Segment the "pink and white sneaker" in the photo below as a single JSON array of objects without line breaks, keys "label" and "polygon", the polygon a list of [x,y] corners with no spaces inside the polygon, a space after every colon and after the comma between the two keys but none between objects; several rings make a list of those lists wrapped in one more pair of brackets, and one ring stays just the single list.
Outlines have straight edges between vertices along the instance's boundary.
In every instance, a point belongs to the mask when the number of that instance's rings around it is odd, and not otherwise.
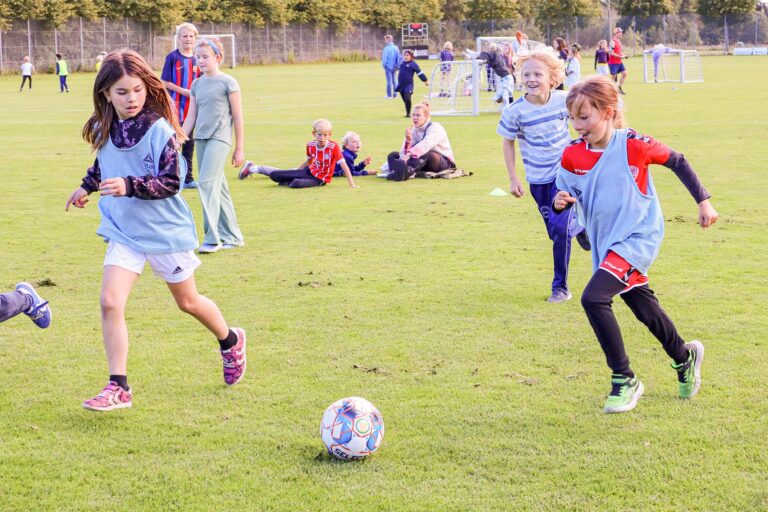
[{"label": "pink and white sneaker", "polygon": [[227,385],[231,386],[239,382],[245,374],[246,368],[246,335],[244,330],[240,328],[231,328],[237,336],[238,341],[236,345],[229,349],[221,351],[223,363],[223,370],[224,380]]},{"label": "pink and white sneaker", "polygon": [[121,408],[128,408],[132,406],[132,392],[130,388],[127,390],[121,387],[115,381],[110,381],[97,396],[82,403],[83,408],[90,410],[103,412]]}]

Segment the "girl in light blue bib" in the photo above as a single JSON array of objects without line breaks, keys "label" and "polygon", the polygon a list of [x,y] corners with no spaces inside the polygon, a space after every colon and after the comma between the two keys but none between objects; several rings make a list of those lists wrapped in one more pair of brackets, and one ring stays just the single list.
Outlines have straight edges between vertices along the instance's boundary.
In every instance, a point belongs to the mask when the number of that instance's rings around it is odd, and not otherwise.
[{"label": "girl in light blue bib", "polygon": [[242,378],[246,365],[246,338],[244,329],[229,327],[215,303],[197,292],[193,270],[201,263],[194,252],[197,241],[192,213],[180,193],[186,171],[185,162],[176,149],[186,138],[180,126],[173,106],[163,84],[139,54],[125,50],[108,54],[99,71],[94,84],[94,112],[83,129],[83,137],[98,154],[81,185],[67,200],[66,207],[85,208],[90,193],[99,191],[101,220],[97,233],[108,243],[104,264],[101,297],[103,339],[109,368],[109,382],[99,394],[83,403],[84,408],[95,411],[108,411],[132,406],[132,391],[127,378],[128,334],[124,310],[132,288],[148,261],[156,275],[164,279],[179,308],[194,317],[217,337],[221,351],[225,384],[232,385]]},{"label": "girl in light blue bib", "polygon": [[650,138],[623,127],[617,86],[604,76],[594,76],[574,85],[567,97],[566,103],[574,128],[581,137],[564,150],[556,181],[558,190],[553,202],[554,209],[561,212],[576,203],[582,213],[592,250],[593,274],[582,295],[582,304],[612,371],[612,388],[603,408],[608,414],[633,410],[645,387],[631,369],[619,327],[611,307],[613,297],[619,294],[635,315],[660,342],[672,361],[672,367],[677,371],[679,396],[684,399],[692,398],[699,391],[704,348],[700,341],[685,343],[648,285],[647,272],[658,254],[664,232],[663,217],[654,185],[648,170],[649,164],[661,164],[673,170],[699,204],[699,224],[704,228],[716,223],[718,215],[709,202],[709,196],[683,155]]}]

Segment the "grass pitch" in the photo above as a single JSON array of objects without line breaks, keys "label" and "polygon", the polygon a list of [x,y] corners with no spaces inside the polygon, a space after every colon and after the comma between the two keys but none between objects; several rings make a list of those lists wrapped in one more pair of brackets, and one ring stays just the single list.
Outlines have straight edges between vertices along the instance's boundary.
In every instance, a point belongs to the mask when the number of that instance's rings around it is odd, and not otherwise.
[{"label": "grass pitch", "polygon": [[[634,412],[611,416],[600,413],[611,375],[577,298],[565,304],[545,304],[551,277],[550,247],[532,198],[489,197],[494,187],[508,188],[494,116],[443,118],[460,165],[475,175],[452,181],[389,183],[373,177],[359,178],[360,190],[349,190],[343,178],[324,188],[296,191],[280,188],[260,176],[240,183],[233,168],[227,173],[247,247],[204,257],[197,279],[200,290],[218,303],[228,321],[249,331],[249,370],[242,383],[225,389],[215,339],[199,324],[176,309],[167,288],[147,270],[134,289],[127,313],[131,340],[129,376],[135,392],[133,409],[97,415],[79,407],[107,381],[98,302],[104,245],[95,234],[98,218],[95,196],[86,211],[63,212],[66,198],[78,185],[93,157],[78,135],[89,112],[92,74],[73,74],[70,94],[59,94],[56,76],[37,75],[33,92],[17,93],[18,76],[0,78],[0,224],[2,231],[0,286],[4,292],[23,279],[37,284],[54,309],[53,327],[41,332],[22,316],[0,325],[0,510],[672,510],[768,510],[768,403],[764,382],[768,367],[765,207],[768,74],[759,57],[703,58],[705,84],[641,84],[639,60],[631,60],[626,102],[629,125],[685,153],[712,194],[721,219],[710,231],[697,228],[695,203],[672,173],[661,167],[652,169],[667,223],[666,241],[650,274],[651,284],[686,339],[700,338],[706,347],[702,390],[691,402],[676,399],[676,379],[660,346],[619,300],[616,306],[631,361],[648,389]],[[406,125],[401,102],[384,100],[384,77],[377,63],[238,68],[233,72],[244,92],[247,158],[262,163],[290,168],[301,162],[314,118],[330,118],[338,141],[346,130],[356,130],[378,166],[399,145]],[[367,461],[343,464],[326,456],[318,434],[321,414],[335,399],[356,394],[380,408],[387,428],[382,449]],[[590,255],[574,248],[569,281],[576,297],[590,277]],[[203,221],[195,192],[185,191],[200,227]]]}]

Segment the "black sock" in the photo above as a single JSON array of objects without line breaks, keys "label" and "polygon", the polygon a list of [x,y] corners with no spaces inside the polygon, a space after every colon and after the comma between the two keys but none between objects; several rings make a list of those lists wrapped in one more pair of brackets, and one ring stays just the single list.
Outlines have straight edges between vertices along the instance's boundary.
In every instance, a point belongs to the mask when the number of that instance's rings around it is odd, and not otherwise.
[{"label": "black sock", "polygon": [[218,340],[221,350],[227,350],[231,348],[237,344],[237,336],[231,328],[227,337],[222,340]]},{"label": "black sock", "polygon": [[126,375],[110,375],[109,380],[114,382],[116,383],[121,387],[126,390],[128,390],[128,386],[127,377]]}]

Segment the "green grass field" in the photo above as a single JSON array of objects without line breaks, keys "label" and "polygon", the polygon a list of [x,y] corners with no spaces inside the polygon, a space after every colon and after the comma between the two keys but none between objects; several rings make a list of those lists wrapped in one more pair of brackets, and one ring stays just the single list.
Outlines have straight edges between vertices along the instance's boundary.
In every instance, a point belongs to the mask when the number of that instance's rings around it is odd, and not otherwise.
[{"label": "green grass field", "polygon": [[[105,414],[89,413],[79,406],[104,386],[108,372],[101,342],[99,293],[104,244],[95,234],[98,218],[95,196],[87,209],[64,213],[65,202],[94,158],[78,135],[89,113],[92,74],[72,75],[70,94],[59,95],[56,76],[36,75],[33,93],[17,94],[18,76],[0,78],[0,225],[2,229],[0,292],[23,280],[37,283],[55,312],[52,327],[42,332],[23,316],[0,325],[0,510],[195,510],[768,510],[768,400],[764,380],[768,373],[766,220],[768,70],[759,58],[710,57],[704,59],[705,84],[640,84],[640,60],[631,61],[625,100],[629,125],[685,152],[712,195],[721,220],[707,232],[696,226],[696,204],[672,173],[661,167],[653,169],[668,228],[662,252],[650,274],[651,284],[686,339],[700,338],[707,348],[701,393],[690,402],[677,400],[677,378],[659,344],[619,300],[616,309],[634,367],[647,389],[636,410],[615,416],[600,412],[611,375],[577,298],[592,273],[589,255],[575,247],[571,263],[572,302],[545,304],[551,277],[550,246],[532,198],[489,197],[494,187],[508,188],[494,116],[443,118],[460,165],[476,174],[459,180],[394,182],[359,177],[360,190],[349,190],[343,178],[324,188],[292,191],[259,176],[240,183],[231,167],[227,173],[247,247],[204,257],[197,275],[199,289],[218,303],[230,323],[248,329],[249,371],[241,384],[225,389],[215,340],[200,324],[177,310],[164,284],[147,269],[135,288],[127,311],[131,343],[129,375],[134,391],[134,408]],[[244,92],[247,157],[259,163],[289,167],[300,163],[314,118],[329,117],[337,140],[348,130],[357,130],[377,167],[400,143],[405,125],[401,102],[383,100],[383,74],[376,63],[238,68],[233,72]],[[321,414],[336,398],[363,395],[381,409],[387,429],[382,449],[367,461],[341,464],[327,456],[318,434]],[[201,207],[194,191],[184,191],[202,233]]]}]

